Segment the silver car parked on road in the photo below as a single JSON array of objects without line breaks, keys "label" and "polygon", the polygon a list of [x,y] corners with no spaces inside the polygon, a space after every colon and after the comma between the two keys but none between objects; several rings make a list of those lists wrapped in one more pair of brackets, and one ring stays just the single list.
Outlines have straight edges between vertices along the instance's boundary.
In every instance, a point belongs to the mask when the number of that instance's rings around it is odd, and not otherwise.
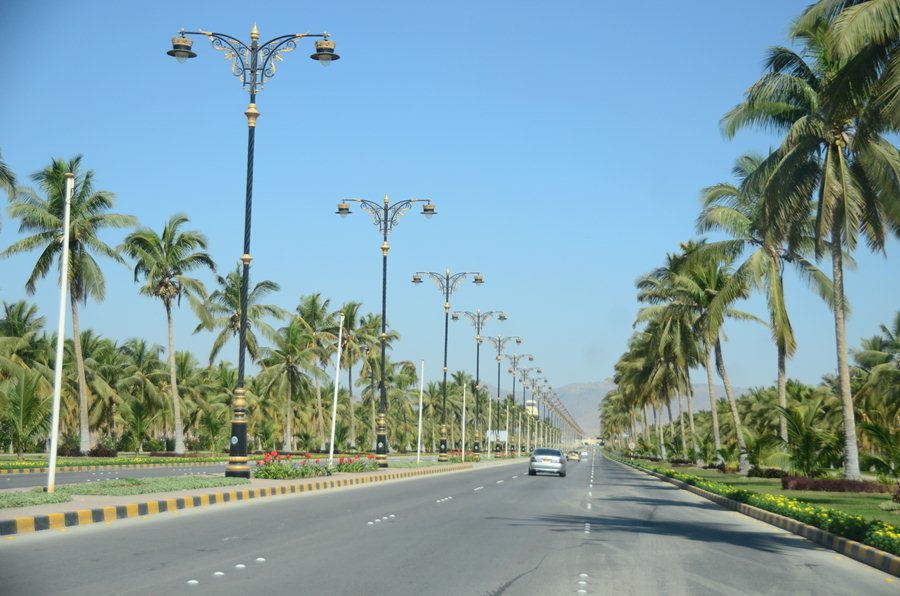
[{"label": "silver car parked on road", "polygon": [[566,457],[560,450],[552,448],[536,448],[530,458],[528,474],[533,476],[540,472],[557,474],[561,477],[566,477]]}]

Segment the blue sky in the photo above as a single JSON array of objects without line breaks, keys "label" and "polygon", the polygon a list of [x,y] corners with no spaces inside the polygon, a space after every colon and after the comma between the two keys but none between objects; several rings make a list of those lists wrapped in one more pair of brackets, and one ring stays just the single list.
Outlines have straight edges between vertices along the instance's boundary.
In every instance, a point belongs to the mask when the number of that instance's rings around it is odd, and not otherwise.
[{"label": "blue sky", "polygon": [[[421,2],[153,2],[11,0],[1,6],[6,77],[0,89],[0,151],[21,181],[56,157],[82,155],[100,187],[117,193],[116,211],[132,214],[158,231],[173,213],[184,212],[207,237],[221,272],[230,271],[241,254],[248,98],[225,61],[202,37],[194,41],[199,58],[180,65],[165,54],[177,29],[209,29],[246,39],[255,22],[263,40],[288,33],[329,31],[342,58],[326,70],[307,58],[314,44],[304,39],[258,98],[251,276],[281,283],[275,303],[292,310],[303,293],[320,292],[334,304],[360,299],[368,310],[380,311],[380,237],[362,212],[343,220],[333,213],[341,197],[433,198],[439,214],[430,221],[410,212],[391,236],[387,318],[402,337],[393,357],[426,362],[426,378],[438,379],[443,346],[443,301],[433,284],[411,285],[415,270],[481,270],[485,285],[464,284],[450,301],[454,309],[506,310],[509,321],[488,323],[484,334],[520,335],[553,386],[602,380],[625,349],[636,310],[634,281],[693,236],[701,187],[729,179],[733,160],[746,151],[765,152],[778,139],[750,131],[725,141],[718,122],[760,75],[766,47],[785,43],[788,25],[808,0],[697,1],[684,3],[567,1]],[[118,341],[137,336],[166,344],[163,305],[138,295],[130,269],[107,263],[107,300],[84,307],[81,324]],[[854,310],[847,324],[850,346],[871,335],[899,309],[898,241],[888,244],[889,259],[859,250],[857,271],[847,273],[847,291]],[[800,348],[788,367],[789,375],[811,383],[835,369],[833,325],[828,308],[789,275],[787,298]],[[734,386],[770,385],[775,375],[775,351],[766,328],[729,322],[725,354]],[[0,300],[25,299],[24,283],[37,254],[0,261]],[[449,368],[474,370],[474,333],[467,322],[451,323]],[[197,320],[185,306],[176,315],[176,345],[206,359],[212,337],[190,334]],[[58,291],[55,278],[47,278],[32,298],[54,328]],[[4,212],[0,248],[15,242],[17,226]],[[757,296],[743,307],[765,319],[764,303]],[[494,361],[487,348],[481,368],[493,380]],[[222,353],[236,363],[235,343]],[[114,231],[105,238],[113,245],[123,237]]]}]

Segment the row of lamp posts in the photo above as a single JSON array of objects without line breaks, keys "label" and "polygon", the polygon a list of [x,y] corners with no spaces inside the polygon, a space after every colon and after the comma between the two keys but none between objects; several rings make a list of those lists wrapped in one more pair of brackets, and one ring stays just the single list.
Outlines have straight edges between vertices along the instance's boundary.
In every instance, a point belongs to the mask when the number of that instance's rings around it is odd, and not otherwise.
[{"label": "row of lamp posts", "polygon": [[[243,247],[241,255],[242,275],[240,290],[240,312],[237,385],[234,392],[229,461],[225,476],[249,478],[250,473],[247,445],[247,405],[244,386],[249,276],[255,133],[259,112],[256,104],[257,94],[274,75],[276,61],[283,60],[283,54],[293,51],[304,37],[319,38],[310,57],[325,66],[340,58],[328,33],[283,35],[261,43],[258,29],[255,24],[251,31],[249,44],[227,34],[201,30],[193,31],[181,30],[172,40],[172,49],[166,53],[182,63],[197,56],[193,49],[192,36],[207,37],[215,50],[223,51],[231,64],[232,73],[249,93],[250,101],[246,111],[248,131]],[[371,215],[382,237],[382,309],[380,342],[381,372],[378,387],[380,395],[376,434],[376,459],[380,467],[387,467],[386,407],[387,393],[385,378],[387,303],[387,261],[389,246],[387,238],[401,216],[415,204],[422,203],[422,214],[429,218],[436,213],[435,206],[429,199],[409,199],[391,203],[386,195],[382,203],[354,198],[339,202],[337,213],[342,216],[350,215],[350,203],[355,203]],[[444,272],[416,272],[412,281],[418,285],[425,275],[434,280],[444,297],[445,314],[441,428],[439,461],[448,461],[446,412],[448,323],[450,315],[450,296],[463,280],[471,276],[476,285],[484,282],[479,272],[462,272],[451,274],[449,269]],[[454,321],[462,314],[476,327],[476,421],[480,420],[478,409],[479,381],[479,362],[482,324],[495,315],[502,321],[507,317],[501,311],[459,311],[453,314]],[[500,366],[503,347],[509,341],[522,342],[519,337],[490,338],[497,351],[498,376],[497,399],[497,429],[500,416]],[[514,395],[519,356],[511,356]],[[520,451],[525,449],[521,423],[517,435]],[[481,452],[480,431],[476,428],[475,453]],[[524,405],[526,369],[522,369]],[[493,447],[499,452],[499,439]]]}]

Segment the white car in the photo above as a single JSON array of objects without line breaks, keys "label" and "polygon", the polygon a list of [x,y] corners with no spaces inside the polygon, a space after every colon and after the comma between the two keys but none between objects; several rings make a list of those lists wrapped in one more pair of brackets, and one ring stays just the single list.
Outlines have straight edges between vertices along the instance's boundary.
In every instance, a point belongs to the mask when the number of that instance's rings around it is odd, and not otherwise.
[{"label": "white car", "polygon": [[530,458],[528,474],[533,477],[539,472],[551,473],[556,474],[560,477],[566,477],[566,457],[560,450],[552,448],[537,448],[532,454]]}]

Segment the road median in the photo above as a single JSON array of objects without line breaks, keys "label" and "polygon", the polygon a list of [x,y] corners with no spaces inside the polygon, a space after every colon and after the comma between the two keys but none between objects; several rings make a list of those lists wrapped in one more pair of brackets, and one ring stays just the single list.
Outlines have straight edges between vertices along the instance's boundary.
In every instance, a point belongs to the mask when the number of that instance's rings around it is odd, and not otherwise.
[{"label": "road median", "polygon": [[135,495],[120,496],[78,495],[68,502],[0,510],[0,535],[9,539],[16,535],[46,530],[64,530],[70,527],[102,523],[169,512],[292,494],[302,494],[389,481],[408,479],[472,469],[472,463],[423,467],[415,469],[382,470],[360,473],[343,473],[328,477],[321,477],[298,480],[277,480],[251,479],[246,488],[221,490],[201,489],[186,491],[140,495],[135,503]]}]

